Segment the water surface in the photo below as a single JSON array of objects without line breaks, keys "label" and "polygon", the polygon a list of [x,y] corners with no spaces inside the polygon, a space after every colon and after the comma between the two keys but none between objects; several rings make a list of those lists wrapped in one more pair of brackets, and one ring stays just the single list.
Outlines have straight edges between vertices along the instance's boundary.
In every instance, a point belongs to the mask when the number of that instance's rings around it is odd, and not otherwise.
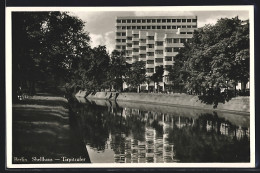
[{"label": "water surface", "polygon": [[114,102],[102,100],[90,100],[80,99],[79,102],[72,105],[73,111],[77,118],[78,126],[83,136],[83,140],[86,146],[91,163],[168,163],[179,162],[183,163],[188,162],[250,162],[249,115],[219,112],[204,110],[173,107],[169,106],[124,102]]}]

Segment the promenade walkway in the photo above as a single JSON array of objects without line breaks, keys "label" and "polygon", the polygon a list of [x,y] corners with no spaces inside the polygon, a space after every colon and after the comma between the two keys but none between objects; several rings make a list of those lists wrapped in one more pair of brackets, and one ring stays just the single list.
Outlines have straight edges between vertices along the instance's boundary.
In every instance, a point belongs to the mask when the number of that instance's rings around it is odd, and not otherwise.
[{"label": "promenade walkway", "polygon": [[[75,162],[79,163],[75,158],[82,158],[80,162],[85,163],[90,162],[87,151],[77,128],[75,117],[69,115],[69,111],[66,98],[56,96],[52,96],[48,94],[38,95],[22,100],[15,104],[13,104],[13,118],[12,122],[13,136],[13,163],[66,163],[70,162],[71,163]],[[72,160],[65,159],[63,158],[71,158]]]}]

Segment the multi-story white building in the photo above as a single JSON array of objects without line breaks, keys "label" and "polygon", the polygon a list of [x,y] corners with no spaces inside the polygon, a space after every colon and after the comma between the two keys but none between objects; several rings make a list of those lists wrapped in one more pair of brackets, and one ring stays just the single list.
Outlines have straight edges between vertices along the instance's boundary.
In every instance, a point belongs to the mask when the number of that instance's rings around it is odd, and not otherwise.
[{"label": "multi-story white building", "polygon": [[[174,62],[174,57],[177,55],[180,48],[183,47],[183,43],[189,40],[193,35],[194,29],[198,28],[197,27],[197,16],[129,16],[125,17],[116,17],[116,39],[115,37],[116,44],[116,50],[126,50],[126,61],[131,64],[136,61],[146,61],[146,70],[147,76],[151,76],[155,71],[157,66],[164,66],[164,77],[162,82],[160,82],[160,85],[164,91],[165,84],[170,84],[168,76],[167,66],[172,66]],[[152,82],[151,84],[147,84],[141,85],[141,89],[148,89],[148,87],[156,87]]]}]

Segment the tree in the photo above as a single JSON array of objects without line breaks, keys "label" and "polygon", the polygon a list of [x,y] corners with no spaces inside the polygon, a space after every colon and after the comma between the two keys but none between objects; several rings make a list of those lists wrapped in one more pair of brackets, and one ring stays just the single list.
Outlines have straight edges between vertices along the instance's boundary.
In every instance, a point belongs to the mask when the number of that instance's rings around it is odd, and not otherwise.
[{"label": "tree", "polygon": [[111,85],[116,89],[120,91],[121,90],[123,90],[123,83],[127,72],[129,67],[129,64],[126,63],[125,56],[125,52],[123,51],[119,52],[121,51],[114,50],[111,55],[110,59],[109,72],[108,70],[110,80],[109,81],[109,85]]},{"label": "tree", "polygon": [[180,80],[185,82],[185,87],[189,90],[191,90],[198,94],[203,94],[199,97],[203,102],[212,104],[216,107],[219,102],[224,102],[229,100],[231,96],[229,93],[221,93],[221,89],[227,89],[234,86],[239,81],[243,81],[243,83],[247,83],[249,79],[249,24],[243,25],[241,20],[236,17],[231,19],[221,19],[214,25],[207,25],[195,31],[190,44],[185,44],[183,51],[181,51],[177,57],[183,57],[183,61],[174,66],[176,69],[181,68],[177,76],[172,75],[173,80]]},{"label": "tree", "polygon": [[74,75],[71,69],[77,65],[72,64],[78,61],[76,60],[84,53],[85,49],[88,45],[90,39],[88,35],[84,30],[84,22],[78,18],[70,16],[65,12],[16,12],[12,14],[13,50],[12,48],[13,56],[13,89],[14,97],[18,86],[21,86],[28,89],[31,94],[35,94],[35,84],[39,83],[44,88],[51,87],[51,85],[56,88],[65,82],[71,81],[71,75]]},{"label": "tree", "polygon": [[[157,66],[156,68],[156,72],[151,76],[151,80],[155,82],[154,83],[158,84],[157,85],[157,92],[159,92],[159,82],[161,82],[163,78],[164,71],[163,66]],[[155,88],[154,89],[155,91]]]},{"label": "tree", "polygon": [[126,83],[132,87],[137,88],[137,92],[139,92],[139,85],[145,82],[146,78],[146,74],[145,63],[144,61],[137,61],[133,63],[130,69],[126,74],[127,78],[126,76]]}]

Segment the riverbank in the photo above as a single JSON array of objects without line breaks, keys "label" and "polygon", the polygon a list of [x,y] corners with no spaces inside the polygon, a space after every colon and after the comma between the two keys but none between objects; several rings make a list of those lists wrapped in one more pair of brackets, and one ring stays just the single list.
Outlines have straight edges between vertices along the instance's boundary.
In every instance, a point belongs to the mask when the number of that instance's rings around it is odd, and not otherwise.
[{"label": "riverbank", "polygon": [[[183,94],[172,94],[150,93],[126,93],[100,92],[96,92],[98,93],[86,95],[88,96],[85,97],[92,99],[108,99],[120,101],[135,102],[155,104],[168,105],[186,107],[190,107],[204,109],[227,111],[249,113],[250,111],[250,106],[249,102],[250,98],[247,96],[236,97],[225,103],[226,104],[220,103],[218,104],[217,108],[213,108],[213,105],[209,105],[201,102],[198,97],[198,96]],[[116,97],[114,96],[117,95]]]},{"label": "riverbank", "polygon": [[[69,114],[68,101],[64,97],[48,95],[37,95],[21,101],[13,105],[13,118],[12,122],[13,136],[13,163],[65,163],[62,157],[71,158],[85,157],[85,163],[90,162],[83,142],[74,125],[75,121]],[[26,159],[21,160],[22,157]]]}]

